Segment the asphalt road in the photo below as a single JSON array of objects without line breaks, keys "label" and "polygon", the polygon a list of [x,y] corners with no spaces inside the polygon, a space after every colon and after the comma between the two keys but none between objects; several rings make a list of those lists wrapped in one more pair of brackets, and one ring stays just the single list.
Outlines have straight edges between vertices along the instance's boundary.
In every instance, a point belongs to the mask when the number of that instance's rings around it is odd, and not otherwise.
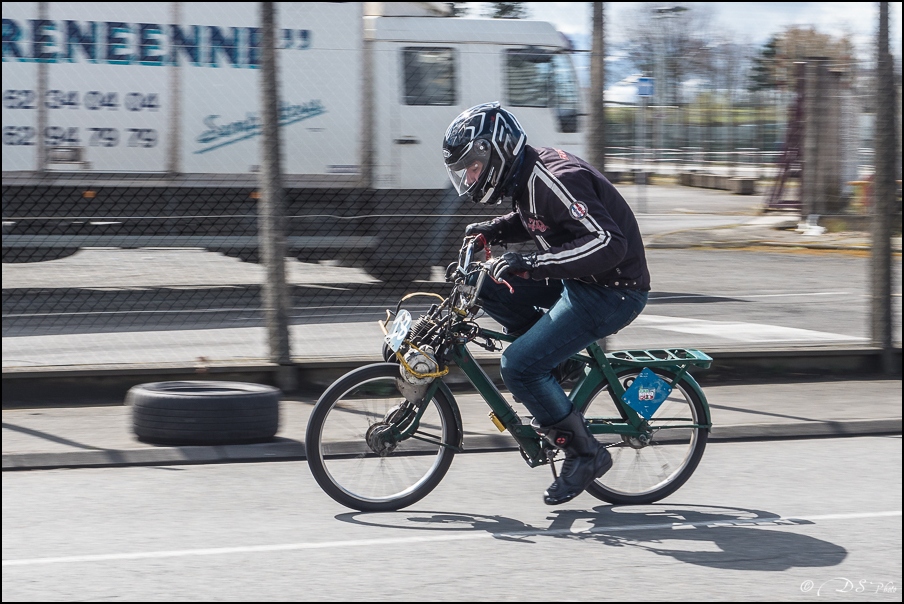
[{"label": "asphalt road", "polygon": [[[199,357],[227,361],[267,358],[266,337],[260,310],[260,267],[215,254],[191,250],[97,250],[91,271],[77,275],[49,262],[30,268],[30,278],[44,270],[43,286],[18,287],[18,275],[4,266],[3,315],[3,367],[23,367],[123,363],[193,362]],[[687,347],[716,350],[771,346],[865,346],[869,340],[869,259],[866,254],[833,252],[649,249],[647,255],[653,277],[652,299],[639,319],[611,339],[612,348]],[[382,335],[376,323],[407,289],[387,289],[357,269],[292,263],[290,273],[292,288],[292,348],[295,358],[358,357],[377,354]],[[901,317],[901,260],[894,258],[894,317]],[[417,289],[445,294],[448,286],[438,282],[417,284]],[[895,341],[901,342],[900,320],[895,321]]]},{"label": "asphalt road", "polygon": [[792,600],[901,601],[901,437],[866,437],[844,439],[711,443],[695,476],[671,498],[651,506],[611,506],[586,495],[560,507],[543,506],[540,495],[552,478],[544,469],[530,470],[514,452],[458,455],[442,485],[413,508],[394,513],[362,514],[343,508],[319,491],[304,462],[36,471],[3,475],[3,601],[166,600],[492,601],[497,600],[664,600],[787,601]]}]

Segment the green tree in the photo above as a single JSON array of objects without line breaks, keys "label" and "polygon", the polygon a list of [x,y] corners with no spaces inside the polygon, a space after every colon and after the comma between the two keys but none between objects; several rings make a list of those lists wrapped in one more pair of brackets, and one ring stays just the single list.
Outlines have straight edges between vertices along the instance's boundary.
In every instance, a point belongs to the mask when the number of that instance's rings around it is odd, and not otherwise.
[{"label": "green tree", "polygon": [[451,10],[451,17],[464,17],[468,9],[469,2],[447,2]]},{"label": "green tree", "polygon": [[492,2],[488,4],[487,16],[492,18],[507,19],[519,19],[528,17],[528,10],[524,2]]},{"label": "green tree", "polygon": [[772,90],[779,88],[779,84],[776,75],[776,70],[779,40],[779,36],[775,33],[753,59],[753,65],[751,69],[748,89],[752,92]]}]

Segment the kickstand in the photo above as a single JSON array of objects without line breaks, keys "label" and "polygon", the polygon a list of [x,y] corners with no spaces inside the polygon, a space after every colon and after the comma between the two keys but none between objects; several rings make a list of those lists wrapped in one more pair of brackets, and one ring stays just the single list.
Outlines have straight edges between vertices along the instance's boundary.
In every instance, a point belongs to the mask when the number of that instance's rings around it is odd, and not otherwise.
[{"label": "kickstand", "polygon": [[554,477],[554,481],[558,479],[558,476],[555,467],[555,463],[554,459],[557,452],[553,449],[547,450],[547,457]]}]

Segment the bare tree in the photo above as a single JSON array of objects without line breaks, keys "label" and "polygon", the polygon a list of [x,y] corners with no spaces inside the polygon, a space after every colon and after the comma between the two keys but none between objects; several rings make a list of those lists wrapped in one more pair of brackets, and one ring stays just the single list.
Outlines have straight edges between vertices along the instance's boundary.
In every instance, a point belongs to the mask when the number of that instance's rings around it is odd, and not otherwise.
[{"label": "bare tree", "polygon": [[691,9],[676,12],[672,6],[669,12],[662,12],[663,7],[653,3],[640,3],[630,13],[624,24],[623,33],[628,42],[624,49],[628,59],[636,70],[647,75],[659,74],[663,81],[656,83],[665,93],[664,101],[677,103],[679,96],[679,84],[692,77],[709,77],[710,61],[709,53],[714,37],[711,27],[714,20],[714,12],[712,6],[706,3],[694,5]]},{"label": "bare tree", "polygon": [[787,28],[776,36],[776,60],[774,66],[775,74],[774,78],[781,85],[789,83],[793,85],[795,74],[794,63],[816,57],[830,59],[830,68],[841,70],[853,76],[854,54],[854,46],[848,36],[838,38],[819,32],[812,27],[804,28],[794,26]]},{"label": "bare tree", "polygon": [[722,116],[725,150],[728,154],[725,158],[728,162],[730,175],[734,173],[738,120],[737,108],[742,94],[746,93],[752,62],[755,52],[754,47],[747,43],[731,41],[736,36],[727,36],[712,47],[710,55],[711,78],[723,107]]}]

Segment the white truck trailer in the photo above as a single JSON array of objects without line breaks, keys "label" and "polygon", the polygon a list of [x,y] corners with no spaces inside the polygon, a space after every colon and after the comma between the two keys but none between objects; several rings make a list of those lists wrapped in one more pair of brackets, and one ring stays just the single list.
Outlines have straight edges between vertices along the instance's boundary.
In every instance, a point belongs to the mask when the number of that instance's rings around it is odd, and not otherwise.
[{"label": "white truck trailer", "polygon": [[[256,192],[259,166],[260,38],[258,3],[4,3],[2,8],[3,156],[3,263],[58,259],[86,247],[200,247],[250,260],[257,259]],[[441,140],[447,126],[464,108],[497,99],[517,115],[532,143],[582,153],[582,121],[578,87],[566,38],[544,21],[451,18],[442,3],[351,3],[285,2],[277,5],[279,103],[284,179],[288,201],[287,238],[290,255],[304,261],[331,259],[363,267],[378,278],[404,280],[421,277],[457,249],[462,226],[478,215],[500,211],[464,203],[451,191],[441,160]]]}]

